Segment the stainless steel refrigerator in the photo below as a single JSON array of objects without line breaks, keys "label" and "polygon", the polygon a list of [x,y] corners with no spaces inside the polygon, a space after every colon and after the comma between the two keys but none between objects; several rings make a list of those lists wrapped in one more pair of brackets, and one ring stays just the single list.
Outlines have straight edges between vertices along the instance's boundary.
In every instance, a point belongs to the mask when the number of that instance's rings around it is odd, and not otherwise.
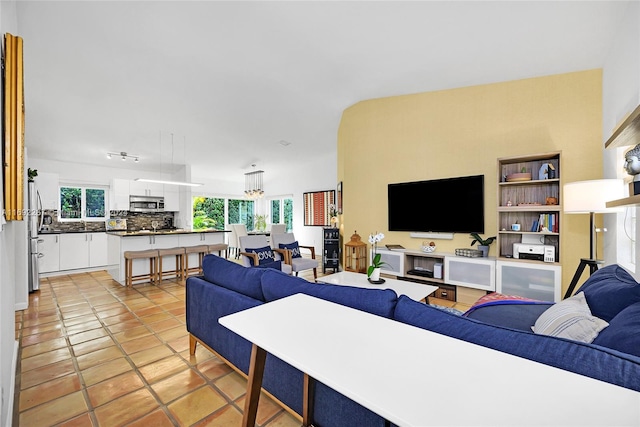
[{"label": "stainless steel refrigerator", "polygon": [[39,276],[39,269],[38,265],[39,259],[42,255],[39,253],[38,244],[38,233],[41,227],[42,213],[42,203],[34,182],[28,182],[28,210],[27,214],[28,220],[28,227],[29,249],[30,253],[29,260],[29,293],[40,289]]}]

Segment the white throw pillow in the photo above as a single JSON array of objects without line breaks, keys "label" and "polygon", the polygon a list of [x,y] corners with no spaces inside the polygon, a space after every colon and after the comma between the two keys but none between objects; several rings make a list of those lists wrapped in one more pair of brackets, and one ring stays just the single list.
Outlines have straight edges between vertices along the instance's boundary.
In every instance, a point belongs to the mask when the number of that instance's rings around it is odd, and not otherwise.
[{"label": "white throw pillow", "polygon": [[608,326],[607,322],[592,315],[583,292],[579,293],[552,306],[540,315],[533,328],[534,333],[559,337],[589,343],[593,341],[601,330]]}]

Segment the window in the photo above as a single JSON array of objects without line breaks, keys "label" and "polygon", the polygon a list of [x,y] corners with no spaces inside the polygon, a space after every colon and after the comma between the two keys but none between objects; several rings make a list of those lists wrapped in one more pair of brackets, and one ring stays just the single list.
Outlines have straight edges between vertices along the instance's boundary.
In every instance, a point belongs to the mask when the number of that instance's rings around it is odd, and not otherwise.
[{"label": "window", "polygon": [[275,199],[270,200],[270,213],[271,223],[282,223],[286,224],[286,228],[287,232],[292,231],[293,207],[293,199],[289,197],[285,197],[287,198]]},{"label": "window", "polygon": [[60,218],[62,221],[67,220],[78,220],[98,221],[106,219],[106,190],[101,188],[77,186],[62,186],[59,191],[60,197]]},{"label": "window", "polygon": [[225,199],[221,198],[211,198],[198,196],[200,197],[193,197],[193,229],[195,230],[213,228],[219,230],[225,230]]},{"label": "window", "polygon": [[195,196],[193,199],[193,230],[209,228],[214,228],[220,230],[224,230],[227,224],[232,224],[241,223],[246,225],[247,230],[254,230],[254,213],[255,205],[253,201],[240,199],[236,199],[214,198],[202,196]]}]

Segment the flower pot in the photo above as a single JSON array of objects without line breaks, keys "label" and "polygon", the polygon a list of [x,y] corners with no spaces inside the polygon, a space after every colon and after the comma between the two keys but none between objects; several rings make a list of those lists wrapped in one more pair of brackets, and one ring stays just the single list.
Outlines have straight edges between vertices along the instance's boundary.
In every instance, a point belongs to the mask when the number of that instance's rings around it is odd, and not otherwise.
[{"label": "flower pot", "polygon": [[489,247],[490,246],[483,245],[479,245],[478,248],[478,250],[481,250],[483,254],[483,257],[488,257]]},{"label": "flower pot", "polygon": [[374,269],[370,277],[368,278],[372,281],[378,281],[380,280],[380,276],[381,268],[374,268]]}]

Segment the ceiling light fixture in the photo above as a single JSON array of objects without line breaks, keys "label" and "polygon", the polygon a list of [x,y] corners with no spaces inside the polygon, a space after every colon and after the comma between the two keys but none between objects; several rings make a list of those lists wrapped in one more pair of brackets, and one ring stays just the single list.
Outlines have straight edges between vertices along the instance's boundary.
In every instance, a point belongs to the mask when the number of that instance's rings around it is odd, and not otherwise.
[{"label": "ceiling light fixture", "polygon": [[120,157],[122,161],[126,161],[128,159],[133,159],[135,163],[139,163],[139,156],[135,155],[130,155],[126,152],[107,152],[107,158],[111,160],[113,156],[118,156]]},{"label": "ceiling light fixture", "polygon": [[[248,173],[245,173],[245,197],[253,200],[264,197],[263,181],[263,177],[264,171],[259,170]],[[253,164],[252,166],[254,167],[257,165]]]}]

